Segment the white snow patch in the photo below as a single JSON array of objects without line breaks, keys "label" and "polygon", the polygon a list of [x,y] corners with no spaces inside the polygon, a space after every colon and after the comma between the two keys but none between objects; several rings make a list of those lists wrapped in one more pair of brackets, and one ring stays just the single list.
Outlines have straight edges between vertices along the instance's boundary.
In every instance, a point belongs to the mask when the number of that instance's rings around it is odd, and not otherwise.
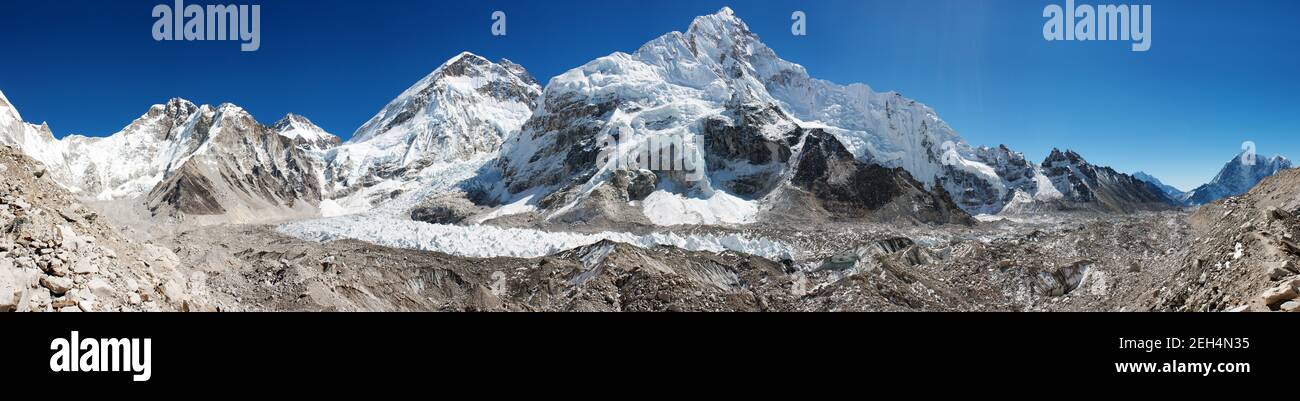
[{"label": "white snow patch", "polygon": [[321,202],[319,207],[321,216],[324,217],[336,217],[360,212],[365,210],[352,209],[346,208],[333,200],[326,199]]},{"label": "white snow patch", "polygon": [[755,222],[759,207],[756,202],[744,200],[721,191],[716,192],[708,198],[692,198],[660,190],[652,193],[642,201],[643,214],[654,224],[665,226],[688,224],[700,225],[735,224],[746,224]]},{"label": "white snow patch", "polygon": [[529,195],[509,204],[501,206],[492,211],[474,219],[474,224],[479,224],[496,218],[513,215],[527,213],[537,211],[537,207],[529,203],[534,197],[534,195]]}]

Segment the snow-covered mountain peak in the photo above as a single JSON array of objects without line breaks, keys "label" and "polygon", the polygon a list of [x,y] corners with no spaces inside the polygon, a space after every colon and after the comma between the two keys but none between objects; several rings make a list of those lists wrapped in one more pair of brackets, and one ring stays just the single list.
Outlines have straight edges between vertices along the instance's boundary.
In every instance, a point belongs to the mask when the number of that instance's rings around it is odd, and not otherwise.
[{"label": "snow-covered mountain peak", "polygon": [[482,70],[491,68],[494,64],[490,60],[470,52],[465,51],[459,54],[446,61],[436,70],[434,75],[441,74],[447,76],[475,76],[482,72]]},{"label": "snow-covered mountain peak", "polygon": [[288,113],[271,126],[278,131],[282,131],[291,128],[300,128],[307,127],[320,128],[315,126],[315,124],[305,117],[294,113]]},{"label": "snow-covered mountain peak", "polygon": [[[810,78],[803,67],[780,58],[728,7],[716,13],[695,18],[685,32],[673,31],[647,42],[631,54],[615,52],[563,73],[549,81],[539,108],[514,141],[507,144],[499,163],[508,199],[535,193],[540,207],[552,210],[548,218],[587,218],[584,204],[595,205],[610,198],[644,202],[641,212],[653,223],[743,223],[752,219],[757,203],[780,187],[794,167],[792,157],[801,137],[816,129],[825,151],[836,156],[838,166],[855,169],[872,162],[906,168],[927,191],[943,168],[940,147],[947,142],[964,157],[971,149],[922,105],[900,97],[872,93],[866,85],[841,86]],[[643,146],[652,146],[657,137],[685,140],[684,153],[696,153],[707,169],[702,180],[683,181],[684,174],[670,169],[630,172],[596,157],[604,150],[629,153],[623,159],[633,160]],[[732,215],[716,214],[722,209],[754,211]],[[853,160],[839,160],[839,151],[848,152]],[[616,138],[618,149],[602,145]],[[821,177],[814,167],[807,177]],[[804,184],[820,185],[810,178]],[[902,173],[882,170],[885,175]]]},{"label": "snow-covered mountain peak", "polygon": [[1044,161],[1042,165],[1045,168],[1055,167],[1078,166],[1088,165],[1088,163],[1081,155],[1074,151],[1068,149],[1063,152],[1060,149],[1054,148],[1049,155]]},{"label": "snow-covered mountain peak", "polygon": [[246,115],[250,115],[246,110],[241,107],[237,105],[232,103],[227,102],[219,104],[215,109],[218,113],[240,118],[244,117]]},{"label": "snow-covered mountain peak", "polygon": [[194,110],[197,106],[196,104],[186,99],[178,97],[168,99],[168,102],[162,105],[165,109],[170,110]]},{"label": "snow-covered mountain peak", "polygon": [[688,29],[687,34],[693,36],[704,34],[705,35],[713,35],[716,37],[734,37],[738,34],[749,35],[749,30],[747,25],[739,18],[735,14],[729,7],[724,7],[714,14],[698,16],[694,18]]},{"label": "snow-covered mountain peak", "polygon": [[294,113],[290,113],[271,126],[272,129],[280,135],[300,144],[306,144],[318,149],[324,149],[331,146],[339,144],[340,140],[337,136],[331,134],[315,124],[305,117]]},{"label": "snow-covered mountain peak", "polygon": [[1190,205],[1199,205],[1208,203],[1225,197],[1239,195],[1248,191],[1265,178],[1273,175],[1282,170],[1292,168],[1291,160],[1279,155],[1269,157],[1257,156],[1253,157],[1242,151],[1226,163],[1217,175],[1209,182],[1187,193],[1182,200]]},{"label": "snow-covered mountain peak", "polygon": [[8,145],[16,147],[33,158],[52,166],[56,166],[63,161],[59,141],[55,139],[47,124],[43,123],[39,125],[24,122],[16,106],[12,105],[4,94],[0,91],[0,145]]},{"label": "snow-covered mountain peak", "polygon": [[[427,143],[438,135],[451,135],[449,123],[465,129],[471,124],[489,122],[498,131],[497,140],[506,133],[516,129],[531,112],[533,105],[541,90],[532,77],[516,64],[501,65],[469,52],[463,52],[448,60],[392,101],[382,110],[354,133],[349,143],[372,142],[381,147],[409,144],[421,152],[438,150]],[[485,150],[460,148],[448,143],[453,148],[447,150],[447,158],[459,157],[465,153]]]},{"label": "snow-covered mountain peak", "polygon": [[473,171],[487,159],[498,152],[506,138],[516,132],[533,113],[543,90],[522,66],[506,60],[495,63],[469,52],[463,52],[451,58],[396,97],[352,135],[348,143],[323,153],[325,189],[341,204],[362,209],[390,200],[398,194],[418,189],[428,190],[434,181],[449,179],[451,168]]}]

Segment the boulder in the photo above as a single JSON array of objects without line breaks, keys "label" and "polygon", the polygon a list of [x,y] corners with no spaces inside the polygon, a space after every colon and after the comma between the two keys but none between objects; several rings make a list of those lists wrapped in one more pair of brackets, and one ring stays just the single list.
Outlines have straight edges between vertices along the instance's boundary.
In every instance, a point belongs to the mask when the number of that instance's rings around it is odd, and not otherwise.
[{"label": "boulder", "polygon": [[60,260],[56,259],[51,261],[48,265],[47,273],[56,276],[62,277],[67,276],[69,272],[65,263]]},{"label": "boulder", "polygon": [[1297,273],[1295,265],[1291,261],[1282,261],[1270,262],[1265,265],[1267,273],[1271,281],[1278,281]]},{"label": "boulder", "polygon": [[1282,239],[1284,240],[1279,241],[1282,249],[1289,253],[1294,254],[1300,255],[1300,245],[1298,245],[1293,241]]},{"label": "boulder", "polygon": [[1278,220],[1287,220],[1291,218],[1291,214],[1286,211],[1276,207],[1268,207],[1267,210],[1267,214],[1270,218]]},{"label": "boulder", "polygon": [[80,250],[86,241],[87,240],[65,225],[58,226],[64,247],[67,250],[75,252]]},{"label": "boulder", "polygon": [[30,291],[33,294],[30,296],[29,305],[31,311],[42,311],[52,303],[52,297],[48,289],[43,287],[38,286],[38,287]]},{"label": "boulder", "polygon": [[71,271],[76,274],[94,274],[99,272],[98,267],[88,258],[83,257],[72,264]]},{"label": "boulder", "polygon": [[105,279],[98,277],[91,279],[87,284],[87,289],[99,299],[116,299],[118,298],[116,290]]},{"label": "boulder", "polygon": [[40,284],[44,287],[50,290],[51,293],[57,295],[62,295],[68,292],[73,286],[73,280],[64,277],[44,276],[40,280]]},{"label": "boulder", "polygon": [[484,286],[478,285],[470,294],[467,306],[467,310],[481,312],[502,310],[503,304],[500,298],[493,294],[491,290]]},{"label": "boulder", "polygon": [[7,260],[0,260],[0,312],[16,311],[23,297],[23,294],[26,289],[24,285],[20,285],[19,279],[16,274],[17,270],[13,264]]},{"label": "boulder", "polygon": [[98,297],[88,289],[82,288],[74,288],[67,293],[67,298],[71,299],[78,306],[84,311],[92,311],[94,306],[98,301]]},{"label": "boulder", "polygon": [[1281,305],[1279,309],[1286,312],[1300,312],[1300,301],[1293,300],[1285,302]]},{"label": "boulder", "polygon": [[70,297],[62,297],[53,299],[50,304],[56,310],[65,308],[70,307],[75,307],[77,302]]},{"label": "boulder", "polygon": [[1264,304],[1269,305],[1273,305],[1280,302],[1294,299],[1299,295],[1296,291],[1296,283],[1293,281],[1300,281],[1300,279],[1286,282],[1281,285],[1269,289],[1260,294],[1257,298]]},{"label": "boulder", "polygon": [[168,300],[179,304],[186,299],[185,294],[185,289],[184,285],[172,280],[169,280],[163,284],[160,291]]}]

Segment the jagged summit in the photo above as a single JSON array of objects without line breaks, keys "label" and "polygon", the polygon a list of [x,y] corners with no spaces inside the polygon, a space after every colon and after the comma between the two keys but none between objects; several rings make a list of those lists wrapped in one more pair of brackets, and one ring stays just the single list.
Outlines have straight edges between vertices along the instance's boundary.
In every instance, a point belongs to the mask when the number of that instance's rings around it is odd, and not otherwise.
[{"label": "jagged summit", "polygon": [[[504,120],[521,120],[531,113],[531,106],[540,92],[534,79],[521,67],[513,63],[504,65],[495,63],[469,52],[463,52],[448,60],[393,100],[353,134],[350,143],[374,142],[378,146],[409,144],[412,151],[403,156],[404,162],[410,162],[427,153],[445,153],[437,159],[452,159],[493,148],[505,133],[517,128]],[[478,132],[451,133],[452,127],[468,131],[482,130]]]},{"label": "jagged summit", "polygon": [[1269,157],[1255,156],[1242,152],[1235,156],[1224,165],[1218,174],[1209,182],[1186,193],[1182,200],[1189,205],[1202,205],[1225,197],[1240,195],[1248,191],[1265,178],[1276,174],[1280,171],[1291,168],[1292,164],[1290,160],[1280,155]]},{"label": "jagged summit", "polygon": [[280,130],[292,126],[315,126],[315,124],[305,117],[294,113],[288,113],[274,124],[271,127]]},{"label": "jagged summit", "polygon": [[297,144],[304,145],[320,150],[324,150],[339,144],[341,140],[336,136],[329,133],[306,118],[297,114],[289,113],[270,127],[280,135],[290,139]]},{"label": "jagged summit", "polygon": [[1179,203],[1155,185],[1130,175],[1118,172],[1109,167],[1090,164],[1081,154],[1069,149],[1064,151],[1054,148],[1040,165],[1042,173],[1050,182],[1055,193],[1049,198],[1038,197],[1032,201],[1025,199],[1015,200],[1008,205],[1008,213],[1040,212],[1057,210],[1126,213],[1139,211],[1166,210],[1175,207]]},{"label": "jagged summit", "polygon": [[[504,58],[496,63],[468,51],[455,54],[401,93],[355,131],[346,145],[302,116],[290,114],[265,128],[237,105],[201,106],[179,98],[157,105],[118,134],[105,138],[74,137],[65,144],[42,137],[49,130],[25,124],[6,140],[23,144],[41,159],[62,167],[55,173],[74,190],[109,199],[137,196],[171,175],[193,157],[241,135],[262,147],[264,131],[308,152],[311,167],[281,166],[294,173],[315,173],[322,194],[352,210],[364,210],[415,191],[436,191],[450,182],[481,174],[475,196],[489,204],[526,202],[547,212],[547,216],[579,221],[593,216],[586,212],[615,204],[635,208],[601,216],[657,224],[740,224],[758,221],[760,212],[775,200],[801,199],[783,192],[838,187],[841,183],[806,181],[791,185],[801,166],[833,166],[812,176],[839,180],[838,171],[868,171],[900,177],[873,181],[898,188],[878,188],[878,193],[913,193],[915,188],[935,196],[919,207],[946,208],[949,201],[969,214],[998,214],[1014,203],[1097,202],[1108,185],[1117,196],[1101,209],[1123,211],[1156,204],[1166,195],[1149,193],[1146,182],[1088,162],[1075,151],[1056,149],[1040,164],[1007,147],[971,146],[928,106],[894,92],[877,92],[865,84],[842,85],[811,77],[803,66],[780,58],[727,6],[714,13],[694,18],[686,29],[661,35],[630,53],[615,52],[551,78],[544,89],[523,67]],[[633,171],[609,162],[603,153],[615,141],[614,155],[624,159],[665,137],[683,142],[671,152],[696,157],[701,176],[669,169]],[[835,163],[800,153],[809,135],[815,135],[821,151]],[[5,112],[13,110],[0,93]],[[871,205],[891,204],[874,198]]]},{"label": "jagged summit", "polygon": [[184,98],[178,97],[174,97],[169,99],[166,103],[154,106],[162,106],[170,108],[175,107],[180,107],[191,108],[196,107],[196,104]]},{"label": "jagged summit", "polygon": [[1072,150],[1068,149],[1063,152],[1057,148],[1053,148],[1041,165],[1045,168],[1069,164],[1076,165],[1082,165],[1088,163],[1080,154]]},{"label": "jagged summit", "polygon": [[[528,196],[553,219],[560,221],[602,219],[642,221],[661,225],[684,224],[741,224],[757,221],[761,205],[774,195],[786,201],[799,201],[804,195],[778,195],[807,188],[839,188],[840,182],[802,182],[802,186],[789,184],[799,143],[813,130],[821,130],[860,163],[876,163],[908,170],[879,169],[874,171],[887,175],[910,173],[910,177],[874,181],[890,188],[876,188],[883,194],[909,193],[913,176],[923,191],[930,189],[939,168],[939,146],[947,140],[964,144],[956,135],[938,135],[932,114],[917,110],[916,103],[878,95],[881,122],[853,127],[817,117],[848,103],[851,110],[837,115],[860,115],[871,101],[843,102],[816,99],[829,93],[873,96],[865,86],[843,87],[809,78],[804,68],[779,58],[728,8],[715,14],[695,18],[686,32],[671,32],[650,41],[631,54],[617,52],[561,74],[548,82],[537,110],[513,141],[507,142],[498,165],[502,172],[504,192],[498,200],[509,201]],[[626,171],[598,157],[609,141],[618,139],[620,158],[635,159],[635,151],[662,136],[684,140],[683,153],[702,161],[703,179],[692,181],[684,171]],[[838,179],[837,171],[859,170],[860,165],[839,159],[834,163],[801,163],[808,166],[830,166],[835,171],[809,172],[818,179]],[[856,207],[855,217],[867,217],[872,206],[894,205],[887,200],[876,199]],[[933,158],[932,171],[899,160],[915,157]],[[919,213],[950,221],[948,213]],[[892,129],[891,138],[880,133],[876,128]],[[917,209],[944,208],[932,202]],[[844,202],[862,201],[866,198],[849,196]],[[838,148],[828,143],[824,150]]]},{"label": "jagged summit", "polygon": [[[146,203],[155,213],[176,216],[212,216],[211,221],[258,221],[261,217],[281,215],[286,209],[297,215],[311,215],[320,197],[316,170],[307,156],[286,133],[303,136],[302,131],[278,131],[262,125],[242,107],[229,102],[217,106],[199,105],[179,97],[149,107],[148,111],[114,134],[104,137],[69,136],[56,140],[47,128],[23,123],[0,122],[0,143],[13,145],[47,166],[53,179],[64,187],[84,197],[107,201],[121,199]],[[314,128],[304,117],[286,119],[286,127]]]},{"label": "jagged summit", "polygon": [[514,133],[533,112],[542,91],[536,80],[521,66],[507,60],[496,63],[469,52],[462,52],[448,60],[399,95],[356,131],[349,142],[324,154],[324,179],[333,196],[349,198],[340,200],[347,208],[365,209],[412,190],[433,190],[432,181],[448,180],[461,174],[448,173],[447,169],[476,170],[469,164],[481,163],[497,153],[505,139]]}]

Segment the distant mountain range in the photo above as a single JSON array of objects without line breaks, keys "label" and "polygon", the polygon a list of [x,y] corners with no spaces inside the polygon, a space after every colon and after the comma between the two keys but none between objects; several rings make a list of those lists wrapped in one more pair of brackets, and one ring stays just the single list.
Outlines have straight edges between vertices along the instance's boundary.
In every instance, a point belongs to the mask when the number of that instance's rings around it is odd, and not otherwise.
[{"label": "distant mountain range", "polygon": [[1251,157],[1243,153],[1235,156],[1226,163],[1211,181],[1188,192],[1184,192],[1163,183],[1158,179],[1146,173],[1134,173],[1135,177],[1158,187],[1181,206],[1197,206],[1209,203],[1226,197],[1244,194],[1264,179],[1286,169],[1292,168],[1291,160],[1279,155],[1268,157]]},{"label": "distant mountain range", "polygon": [[[236,221],[363,212],[381,207],[404,208],[456,192],[479,209],[535,213],[541,222],[599,222],[653,225],[746,223],[790,220],[868,220],[971,224],[973,215],[1081,211],[1121,213],[1196,205],[1245,191],[1263,178],[1291,165],[1278,156],[1247,167],[1234,158],[1212,182],[1185,194],[1144,173],[1130,175],[1090,163],[1073,151],[1054,150],[1042,163],[1034,163],[1007,147],[971,146],[928,106],[894,92],[878,92],[863,84],[840,85],[811,77],[802,66],[780,58],[727,7],[716,13],[696,18],[684,32],[670,32],[647,43],[633,53],[614,53],[565,72],[542,86],[522,67],[507,60],[493,62],[468,52],[455,56],[391,101],[344,143],[301,116],[292,114],[267,127],[236,105],[200,106],[178,98],[155,106],[119,132],[104,138],[72,136],[56,140],[47,126],[26,123],[0,92],[0,144],[15,146],[49,167],[58,183],[89,199],[142,201],[155,216],[213,216]],[[698,180],[675,168],[631,169],[610,159],[631,158],[654,146],[666,146],[670,154],[696,156],[705,172]]]}]

